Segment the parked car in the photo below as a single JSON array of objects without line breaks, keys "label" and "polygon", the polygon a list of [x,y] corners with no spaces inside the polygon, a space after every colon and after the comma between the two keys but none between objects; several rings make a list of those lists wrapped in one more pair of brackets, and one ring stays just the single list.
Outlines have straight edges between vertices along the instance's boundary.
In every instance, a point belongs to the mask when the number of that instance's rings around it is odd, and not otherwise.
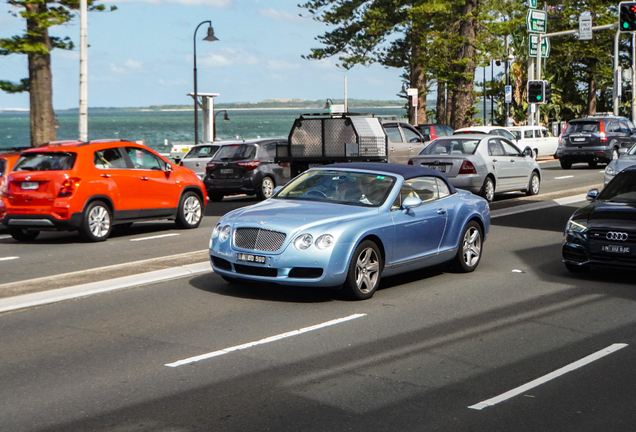
[{"label": "parked car", "polygon": [[594,266],[618,268],[636,269],[636,167],[629,167],[618,173],[601,192],[597,189],[588,190],[587,197],[589,203],[576,210],[567,223],[562,248],[563,261],[567,269],[573,272],[583,272]]},{"label": "parked car", "polygon": [[[3,149],[0,155],[0,191],[3,187],[3,183],[6,181],[6,177],[20,157],[21,151],[29,147],[18,147],[14,148],[8,149]],[[5,198],[0,194],[0,221],[4,216],[6,209]]]},{"label": "parked car", "polygon": [[198,227],[202,219],[206,198],[203,182],[189,169],[173,165],[154,151],[141,144],[116,140],[94,140],[89,142],[71,141],[58,141],[25,150],[3,184],[0,194],[6,198],[6,213],[2,221],[13,238],[20,241],[34,240],[42,230],[78,230],[86,241],[102,241],[107,239],[114,225],[127,224],[143,220],[168,219],[175,220],[178,227],[186,229]]},{"label": "parked car", "polygon": [[206,172],[206,165],[215,156],[219,149],[225,142],[215,142],[213,143],[209,143],[199,144],[192,147],[188,153],[180,160],[178,164],[192,170],[199,178],[204,179]]},{"label": "parked car", "polygon": [[474,133],[488,134],[500,136],[514,142],[517,139],[515,135],[506,128],[499,126],[473,126],[471,127],[461,128],[454,131],[452,135],[469,134],[476,134]]},{"label": "parked car", "polygon": [[426,141],[430,141],[443,136],[449,136],[453,134],[454,130],[450,126],[439,124],[417,124],[416,128],[424,137]]},{"label": "parked car", "polygon": [[558,138],[551,135],[549,131],[543,126],[512,126],[507,129],[514,134],[516,139],[516,144],[520,149],[524,149],[529,146],[532,150],[535,158],[548,156],[552,158],[555,154],[558,146]]},{"label": "parked car", "polygon": [[393,120],[383,120],[382,125],[388,137],[388,142],[389,158],[391,162],[406,164],[410,157],[417,155],[424,146],[426,141],[425,137],[413,126],[405,122]]},{"label": "parked car", "polygon": [[176,162],[178,162],[194,147],[195,143],[179,142],[173,142],[171,148],[170,153],[170,157]]},{"label": "parked car", "polygon": [[570,169],[573,163],[586,163],[591,167],[596,167],[598,163],[608,163],[614,159],[618,159],[621,148],[629,148],[636,143],[636,127],[628,118],[603,115],[598,115],[570,121],[559,138],[559,145],[555,155],[563,169]]},{"label": "parked car", "polygon": [[368,299],[374,294],[382,277],[448,262],[459,272],[473,272],[482,258],[482,245],[489,232],[490,212],[487,200],[454,188],[439,171],[405,165],[369,162],[326,165],[309,169],[283,187],[269,200],[229,212],[220,219],[212,233],[210,243],[211,264],[215,272],[231,283],[247,280],[301,286],[343,287],[353,299]]},{"label": "parked car", "polygon": [[611,160],[607,165],[604,172],[604,187],[620,172],[628,167],[636,165],[636,145],[634,145],[623,155],[616,159]]},{"label": "parked car", "polygon": [[502,137],[488,134],[463,134],[440,138],[433,141],[415,157],[411,158],[409,164],[426,167],[442,172],[454,187],[468,190],[483,197],[491,203],[495,194],[505,192],[521,190],[525,191],[527,195],[535,195],[539,193],[541,178],[541,171],[537,162],[533,157],[530,147],[523,152],[510,141]]},{"label": "parked car", "polygon": [[256,195],[260,199],[266,199],[272,196],[275,187],[286,183],[290,177],[289,170],[274,161],[277,145],[287,145],[287,139],[252,139],[223,145],[212,160],[207,163],[204,181],[208,196],[211,201],[221,201],[224,196],[241,194]]}]

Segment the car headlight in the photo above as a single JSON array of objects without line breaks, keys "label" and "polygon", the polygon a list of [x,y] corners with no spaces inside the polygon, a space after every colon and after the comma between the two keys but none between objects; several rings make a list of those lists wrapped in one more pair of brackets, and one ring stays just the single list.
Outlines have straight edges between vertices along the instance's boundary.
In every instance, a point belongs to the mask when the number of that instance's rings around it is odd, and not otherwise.
[{"label": "car headlight", "polygon": [[618,172],[618,171],[609,165],[607,165],[605,169],[605,174],[609,176],[615,176]]},{"label": "car headlight", "polygon": [[218,237],[220,233],[221,229],[221,224],[217,223],[213,230],[211,237],[213,239]]},{"label": "car headlight", "polygon": [[569,220],[566,225],[566,232],[572,232],[583,233],[587,231],[587,222],[585,221],[580,220],[580,221]]},{"label": "car headlight", "polygon": [[334,239],[332,235],[327,234],[319,236],[314,244],[317,248],[322,250],[325,249],[332,247],[334,243]]},{"label": "car headlight", "polygon": [[312,235],[308,234],[301,234],[294,240],[294,244],[295,248],[302,251],[307,249],[311,246],[313,242],[313,238]]},{"label": "car headlight", "polygon": [[220,230],[219,237],[220,242],[225,242],[230,236],[231,229],[229,225],[226,225]]}]

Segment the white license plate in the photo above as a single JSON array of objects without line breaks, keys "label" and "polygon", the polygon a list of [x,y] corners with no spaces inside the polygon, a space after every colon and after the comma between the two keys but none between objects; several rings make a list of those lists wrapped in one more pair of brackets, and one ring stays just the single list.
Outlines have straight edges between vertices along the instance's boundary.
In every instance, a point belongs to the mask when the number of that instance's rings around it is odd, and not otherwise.
[{"label": "white license plate", "polygon": [[222,174],[229,174],[233,173],[233,169],[221,169],[220,172]]},{"label": "white license plate", "polygon": [[616,253],[629,253],[630,251],[630,247],[621,246],[615,245],[604,245],[602,246],[602,250],[603,252]]},{"label": "white license plate", "polygon": [[582,142],[586,140],[586,138],[573,138],[573,141],[576,142]]},{"label": "white license plate", "polygon": [[266,262],[266,258],[265,256],[261,256],[249,254],[238,253],[237,255],[237,259],[238,261],[254,263],[260,264],[264,264]]},{"label": "white license plate", "polygon": [[22,190],[37,190],[39,187],[39,182],[22,182],[21,187]]},{"label": "white license plate", "polygon": [[446,166],[444,165],[429,165],[428,168],[436,170],[442,172],[446,172]]}]

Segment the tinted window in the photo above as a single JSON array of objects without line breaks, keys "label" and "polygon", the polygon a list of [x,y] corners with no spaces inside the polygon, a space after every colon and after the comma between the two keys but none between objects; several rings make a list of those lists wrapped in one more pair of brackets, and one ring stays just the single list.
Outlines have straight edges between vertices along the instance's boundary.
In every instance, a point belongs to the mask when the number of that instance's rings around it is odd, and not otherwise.
[{"label": "tinted window", "polygon": [[113,148],[111,149],[99,150],[94,153],[94,165],[99,169],[120,169],[127,168],[126,161],[121,153],[118,148]]},{"label": "tinted window", "polygon": [[609,122],[605,124],[605,131],[609,133],[618,132],[619,130],[619,126],[617,122]]},{"label": "tinted window", "polygon": [[626,123],[624,122],[620,122],[619,124],[619,128],[621,133],[630,133],[630,129]]},{"label": "tinted window", "polygon": [[230,145],[221,147],[219,151],[214,157],[215,160],[232,161],[236,160],[253,159],[256,154],[256,146],[251,144],[239,144],[235,145]]},{"label": "tinted window", "polygon": [[402,136],[401,135],[397,126],[386,126],[385,129],[390,142],[403,142]]},{"label": "tinted window", "polygon": [[0,178],[3,177],[4,173],[6,169],[7,163],[5,159],[0,159]]},{"label": "tinted window", "polygon": [[213,156],[219,148],[221,146],[215,145],[211,145],[209,146],[201,146],[192,148],[189,153],[186,154],[185,158],[208,158]]},{"label": "tinted window", "polygon": [[630,172],[623,172],[618,174],[601,192],[597,198],[601,200],[608,200],[612,202],[631,203],[636,203],[636,174],[635,170]]},{"label": "tinted window", "polygon": [[541,132],[543,137],[550,137],[550,133],[546,130],[548,129],[542,129]]},{"label": "tinted window", "polygon": [[276,156],[276,151],[277,143],[273,142],[275,143],[269,143],[261,146],[266,153],[268,157],[273,158]]},{"label": "tinted window", "polygon": [[41,171],[64,170],[68,170],[72,168],[76,157],[76,153],[57,152],[35,153],[30,152],[28,153],[23,153],[13,170],[16,171]]},{"label": "tinted window", "polygon": [[127,153],[132,162],[135,169],[148,170],[166,170],[165,162],[153,154],[143,149],[131,147],[126,148]]},{"label": "tinted window", "polygon": [[473,154],[479,142],[478,140],[472,139],[437,139],[420,152],[421,155],[428,154]]},{"label": "tinted window", "polygon": [[405,136],[407,142],[421,142],[422,140],[419,134],[413,130],[403,125],[402,130]]},{"label": "tinted window", "polygon": [[570,122],[567,128],[564,133],[568,134],[572,133],[585,132],[599,132],[599,127],[598,122],[591,121],[589,122],[582,121],[578,122]]}]

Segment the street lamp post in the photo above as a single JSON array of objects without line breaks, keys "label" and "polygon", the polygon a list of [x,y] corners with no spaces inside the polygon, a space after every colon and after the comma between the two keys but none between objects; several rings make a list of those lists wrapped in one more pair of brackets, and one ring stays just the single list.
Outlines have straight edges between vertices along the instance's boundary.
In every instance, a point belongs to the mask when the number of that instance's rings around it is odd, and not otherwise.
[{"label": "street lamp post", "polygon": [[220,110],[214,114],[213,121],[213,127],[212,142],[214,142],[216,138],[216,116],[222,112],[224,113],[223,121],[228,121],[230,120],[227,114],[227,111],[225,110]]},{"label": "street lamp post", "polygon": [[215,37],[213,27],[212,29],[211,21],[203,21],[196,27],[193,38],[194,42],[194,67],[193,71],[194,75],[194,143],[198,145],[198,107],[197,80],[196,52],[196,34],[200,26],[206,23],[209,24],[207,36],[202,40],[207,41],[216,41],[219,39]]}]

